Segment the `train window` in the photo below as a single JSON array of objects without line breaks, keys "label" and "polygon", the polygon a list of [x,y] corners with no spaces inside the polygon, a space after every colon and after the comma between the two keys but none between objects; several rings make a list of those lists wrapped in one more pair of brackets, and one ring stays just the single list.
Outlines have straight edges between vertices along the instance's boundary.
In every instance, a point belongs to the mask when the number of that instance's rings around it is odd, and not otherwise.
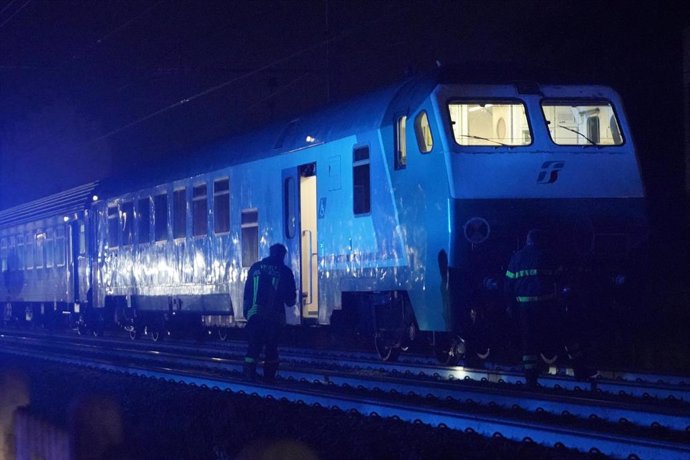
[{"label": "train window", "polygon": [[512,101],[475,100],[464,102],[453,102],[449,104],[449,111],[455,142],[462,146],[523,146],[532,144],[532,140],[525,107],[522,102]]},{"label": "train window", "polygon": [[230,214],[229,183],[229,179],[225,178],[214,181],[214,231],[216,234],[220,234],[229,232],[230,226]]},{"label": "train window", "polygon": [[32,269],[34,266],[34,250],[33,235],[27,235],[24,240],[24,253],[25,267],[28,269]]},{"label": "train window", "polygon": [[[11,237],[10,242],[10,246],[14,246],[16,248],[15,252],[16,258],[16,269],[24,270],[25,266],[25,262],[24,251],[23,238],[20,234],[15,237]],[[16,241],[16,244],[13,243]]]},{"label": "train window", "polygon": [[66,245],[65,238],[65,227],[61,225],[56,228],[55,243],[55,266],[60,267],[64,266],[65,264]]},{"label": "train window", "polygon": [[0,271],[4,272],[7,271],[7,241],[4,237],[0,241]]},{"label": "train window", "polygon": [[406,124],[407,116],[404,115],[397,118],[395,128],[395,168],[396,170],[405,168],[407,164],[406,131]]},{"label": "train window", "polygon": [[296,185],[295,181],[293,177],[286,177],[284,183],[284,222],[285,236],[290,239],[295,238],[297,219],[296,198],[297,194],[295,189]]},{"label": "train window", "polygon": [[119,211],[117,205],[113,206],[108,206],[107,210],[108,232],[108,244],[110,248],[116,248],[118,245],[119,215]]},{"label": "train window", "polygon": [[[544,100],[542,104],[542,110],[546,120],[551,138],[557,145],[619,145],[623,144],[620,127],[611,104],[605,101],[560,101]],[[608,126],[602,129],[600,120],[608,120]]]},{"label": "train window", "polygon": [[151,211],[150,213],[151,199],[148,197],[137,200],[137,211],[136,220],[138,224],[138,243],[141,244],[149,243],[151,239]]},{"label": "train window", "polygon": [[593,141],[593,143],[598,144],[600,143],[600,125],[598,116],[594,116],[587,119],[587,137]]},{"label": "train window", "polygon": [[369,146],[355,148],[353,151],[353,211],[355,215],[368,214],[371,210],[371,192],[370,169]]},{"label": "train window", "polygon": [[258,245],[259,241],[258,234],[258,209],[243,209],[241,213],[242,261],[242,267],[249,267],[258,260]]},{"label": "train window", "polygon": [[46,232],[39,232],[34,235],[34,254],[35,268],[43,268],[45,264],[45,253],[46,249],[45,245],[46,239]]},{"label": "train window", "polygon": [[45,267],[50,268],[54,266],[54,233],[51,229],[47,229],[45,233],[46,236],[44,245],[45,255]]},{"label": "train window", "polygon": [[426,111],[422,111],[416,116],[414,126],[418,147],[421,153],[430,153],[433,147],[433,140],[430,125]]},{"label": "train window", "polygon": [[205,236],[208,232],[208,216],[207,185],[205,184],[193,186],[192,203],[192,232],[193,236]]},{"label": "train window", "polygon": [[86,236],[85,225],[81,223],[79,231],[79,254],[83,255],[86,251]]},{"label": "train window", "polygon": [[186,189],[179,189],[174,191],[173,196],[173,238],[184,238],[186,235],[186,218],[187,220],[186,211]]},{"label": "train window", "polygon": [[134,202],[124,202],[121,206],[121,210],[120,214],[121,218],[122,238],[122,242],[123,246],[132,245],[134,241]]},{"label": "train window", "polygon": [[167,240],[168,236],[168,200],[166,194],[163,194],[154,196],[154,215],[155,221],[154,228],[156,241],[160,241]]}]

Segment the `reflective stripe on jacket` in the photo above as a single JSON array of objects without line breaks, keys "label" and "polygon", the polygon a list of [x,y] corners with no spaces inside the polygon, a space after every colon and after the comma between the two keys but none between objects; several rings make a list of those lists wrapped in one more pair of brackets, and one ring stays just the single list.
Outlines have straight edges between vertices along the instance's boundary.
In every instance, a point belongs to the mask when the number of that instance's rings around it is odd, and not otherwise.
[{"label": "reflective stripe on jacket", "polygon": [[555,283],[559,270],[550,256],[538,246],[528,245],[515,253],[511,259],[506,272],[506,290],[508,294],[516,299],[518,303],[538,302],[556,299]]}]

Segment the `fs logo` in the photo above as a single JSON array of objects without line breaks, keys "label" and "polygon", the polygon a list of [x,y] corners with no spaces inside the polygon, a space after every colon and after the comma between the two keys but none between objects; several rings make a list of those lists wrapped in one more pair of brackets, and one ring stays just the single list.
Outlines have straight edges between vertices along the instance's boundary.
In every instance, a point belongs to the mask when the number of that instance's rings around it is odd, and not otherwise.
[{"label": "fs logo", "polygon": [[542,164],[541,169],[538,175],[537,180],[537,184],[552,184],[558,180],[558,172],[564,168],[564,161],[547,161]]}]

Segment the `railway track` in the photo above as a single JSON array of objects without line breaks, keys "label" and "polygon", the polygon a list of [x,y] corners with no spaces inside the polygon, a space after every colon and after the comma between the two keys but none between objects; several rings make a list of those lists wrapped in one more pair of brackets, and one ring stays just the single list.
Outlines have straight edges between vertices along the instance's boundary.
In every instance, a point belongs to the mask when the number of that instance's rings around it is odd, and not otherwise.
[{"label": "railway track", "polygon": [[[628,392],[626,398],[609,398],[612,394],[598,389],[607,379],[597,382],[594,391],[572,390],[565,385],[554,391],[558,381],[571,379],[554,376],[544,379],[549,382],[542,391],[529,391],[519,384],[519,375],[508,372],[449,368],[445,374],[438,366],[420,363],[375,363],[364,353],[333,352],[326,355],[292,349],[283,351],[284,366],[280,369],[280,386],[253,384],[240,380],[243,349],[242,344],[201,347],[183,343],[157,344],[111,340],[86,341],[55,337],[47,343],[45,337],[4,335],[0,337],[5,351],[24,355],[113,371],[218,388],[345,410],[356,410],[365,414],[402,419],[521,441],[527,439],[549,446],[565,446],[587,452],[592,450],[619,457],[637,456],[643,458],[687,458],[690,454],[690,405],[687,400],[629,396],[642,393],[649,395],[645,388],[662,385],[657,382],[637,382],[637,390]],[[676,391],[688,390],[682,383],[676,383]],[[633,388],[634,382],[617,382]]]}]

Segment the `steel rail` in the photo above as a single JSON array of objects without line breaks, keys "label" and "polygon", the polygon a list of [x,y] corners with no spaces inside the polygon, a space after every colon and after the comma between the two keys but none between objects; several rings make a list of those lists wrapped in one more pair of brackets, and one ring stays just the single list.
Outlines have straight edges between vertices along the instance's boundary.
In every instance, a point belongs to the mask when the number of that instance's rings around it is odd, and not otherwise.
[{"label": "steel rail", "polygon": [[[604,434],[580,429],[572,429],[534,422],[507,420],[503,418],[435,408],[421,407],[417,404],[397,403],[353,396],[335,395],[324,390],[287,389],[269,385],[249,383],[215,376],[193,374],[187,371],[165,367],[149,368],[129,365],[123,366],[97,360],[88,363],[70,356],[56,356],[43,353],[39,358],[77,365],[180,383],[250,395],[349,411],[353,410],[368,416],[391,417],[413,423],[420,422],[436,427],[446,427],[454,430],[475,432],[485,436],[495,436],[517,441],[531,441],[551,447],[563,446],[585,452],[600,452],[609,456],[625,458],[635,456],[647,459],[685,459],[690,457],[690,446],[676,443],[648,440],[619,435]],[[37,358],[25,350],[6,350],[16,354]]]},{"label": "steel rail", "polygon": [[[416,380],[412,374],[390,377],[355,374],[351,372],[284,366],[281,372],[282,377],[341,386],[361,387],[370,390],[416,394],[423,396],[430,395],[440,399],[450,399],[461,402],[469,401],[487,406],[501,407],[508,409],[518,407],[524,410],[534,412],[544,412],[556,415],[568,414],[585,419],[598,419],[615,423],[621,422],[634,424],[643,427],[661,427],[678,431],[690,430],[690,410],[685,410],[648,404],[625,403],[588,397],[586,393],[574,395],[555,395],[523,390],[518,386],[514,388],[482,386],[472,382],[465,382],[461,385],[451,381]],[[112,358],[115,352],[127,359],[135,359],[153,362],[164,360],[180,365],[237,371],[241,371],[242,361],[225,358],[194,355],[192,356],[156,350],[137,350],[138,356],[132,356],[132,349],[117,347],[106,349]],[[82,353],[81,345],[65,344],[63,346]],[[97,346],[87,343],[88,348],[96,348],[98,352],[104,352]]]}]

